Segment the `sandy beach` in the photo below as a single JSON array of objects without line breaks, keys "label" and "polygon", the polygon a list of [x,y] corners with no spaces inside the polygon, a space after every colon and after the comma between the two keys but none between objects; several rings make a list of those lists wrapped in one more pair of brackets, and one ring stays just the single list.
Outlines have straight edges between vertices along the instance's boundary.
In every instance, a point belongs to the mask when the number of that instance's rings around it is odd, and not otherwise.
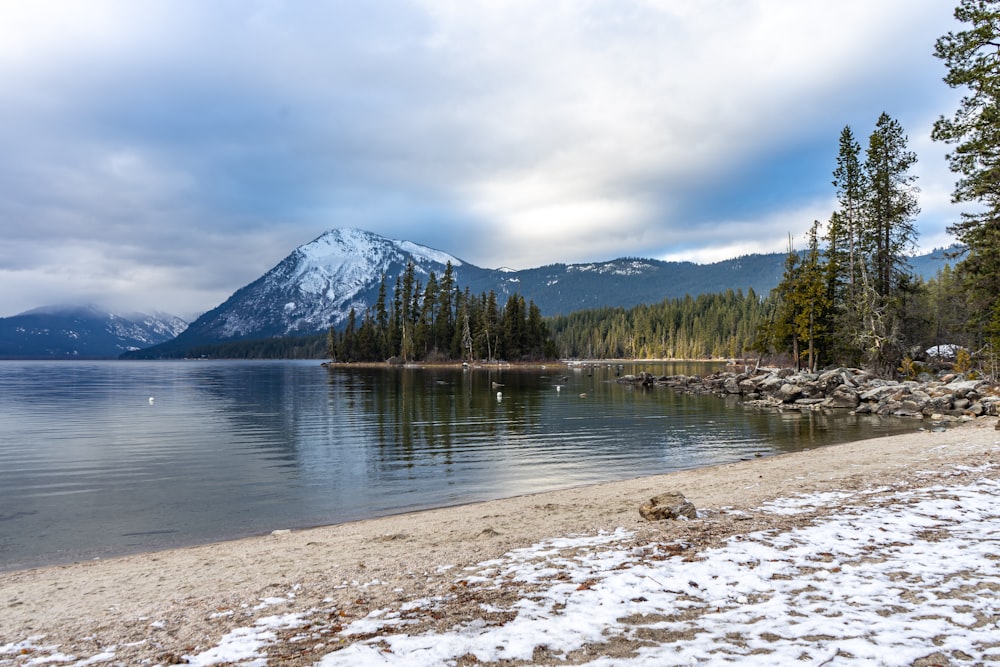
[{"label": "sandy beach", "polygon": [[[379,615],[432,608],[407,626],[407,634],[444,631],[476,619],[490,626],[511,622],[511,603],[531,592],[473,585],[465,573],[552,538],[617,534],[631,550],[677,546],[689,562],[739,536],[765,531],[785,533],[837,513],[837,503],[805,513],[760,512],[760,507],[778,500],[834,492],[874,508],[889,503],[885,494],[1000,478],[1000,435],[992,418],[982,418],[960,426],[832,446],[810,451],[625,481],[169,551],[0,574],[0,665],[59,664],[318,664],[360,642],[376,641],[383,630],[346,632],[353,622]],[[606,643],[589,641],[587,651],[550,655],[536,645],[530,659],[511,659],[502,664],[588,664],[596,658],[628,660],[650,642],[610,637]],[[638,507],[649,498],[665,491],[679,491],[698,508],[698,519],[652,523],[639,518]],[[961,653],[928,654],[928,661],[912,660],[907,664],[962,664]],[[471,650],[446,664],[490,664]],[[249,642],[234,640],[278,616]],[[1000,636],[996,617],[979,620]],[[226,641],[244,651],[226,654]]]}]

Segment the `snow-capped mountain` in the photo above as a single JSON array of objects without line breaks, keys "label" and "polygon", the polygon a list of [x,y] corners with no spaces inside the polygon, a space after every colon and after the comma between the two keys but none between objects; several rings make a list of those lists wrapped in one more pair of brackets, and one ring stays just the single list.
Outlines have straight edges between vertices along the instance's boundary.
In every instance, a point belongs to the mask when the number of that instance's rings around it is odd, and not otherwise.
[{"label": "snow-capped mountain", "polygon": [[425,283],[431,271],[441,277],[450,261],[459,284],[482,283],[487,271],[474,267],[451,255],[413,242],[388,239],[373,233],[355,229],[335,229],[298,248],[260,278],[240,289],[222,304],[198,318],[176,341],[161,347],[165,353],[199,344],[233,340],[314,333],[342,325],[353,307],[360,317],[376,299],[381,279],[385,276],[390,298],[397,277],[403,274],[408,263],[412,261],[419,279]]},{"label": "snow-capped mountain", "polygon": [[14,316],[0,319],[0,359],[71,359],[116,358],[123,353],[156,345],[175,338],[187,327],[187,323],[176,316],[159,313],[153,314],[132,313],[117,314],[104,311],[94,306],[49,306],[31,310]]}]

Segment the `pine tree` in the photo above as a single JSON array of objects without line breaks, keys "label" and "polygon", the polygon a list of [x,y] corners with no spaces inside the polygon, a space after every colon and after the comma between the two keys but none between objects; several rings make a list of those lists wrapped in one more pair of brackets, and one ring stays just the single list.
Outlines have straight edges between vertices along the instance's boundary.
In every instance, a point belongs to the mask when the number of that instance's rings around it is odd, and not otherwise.
[{"label": "pine tree", "polygon": [[915,246],[916,232],[914,221],[918,213],[916,177],[908,172],[916,161],[916,155],[907,149],[907,138],[898,122],[882,113],[870,138],[865,163],[869,187],[864,203],[864,220],[861,231],[860,243],[867,267],[862,272],[862,285],[855,295],[855,304],[861,316],[861,328],[854,339],[865,354],[867,368],[879,374],[888,375],[894,372],[902,355],[904,308],[912,278],[906,254]]},{"label": "pine tree", "polygon": [[869,178],[860,161],[861,147],[854,137],[850,126],[845,126],[841,133],[839,141],[839,151],[834,172],[833,184],[836,188],[839,210],[829,228],[827,238],[829,244],[828,259],[835,260],[838,267],[842,267],[842,273],[837,277],[847,284],[847,294],[859,282],[858,275],[863,268],[859,247],[863,217],[863,203],[869,188]]},{"label": "pine tree", "polygon": [[892,296],[901,279],[910,273],[906,255],[915,246],[916,232],[914,221],[920,209],[917,200],[916,176],[909,171],[916,162],[916,155],[907,148],[907,139],[900,124],[885,113],[881,113],[870,139],[866,155],[865,168],[869,183],[869,191],[864,203],[866,222],[862,235],[862,245],[869,254],[875,287],[879,295],[887,298]]},{"label": "pine tree", "polygon": [[948,72],[944,78],[948,86],[967,91],[952,118],[940,117],[933,127],[932,139],[955,146],[947,157],[951,171],[959,175],[952,196],[953,203],[976,204],[976,211],[962,213],[961,220],[948,228],[963,246],[965,254],[956,268],[965,285],[971,304],[972,324],[977,327],[987,349],[990,365],[995,365],[1000,355],[1000,3],[996,0],[961,0],[954,14],[956,19],[968,27],[962,30],[948,33],[936,41],[935,55],[944,62]]},{"label": "pine tree", "polygon": [[794,328],[798,340],[807,344],[807,368],[813,372],[817,369],[819,354],[817,343],[827,327],[826,321],[830,306],[825,265],[822,261],[819,245],[818,234],[819,222],[815,221],[808,234],[809,249],[798,268],[797,277],[789,297],[795,301]]},{"label": "pine tree", "polygon": [[375,350],[378,358],[383,360],[390,356],[389,347],[389,314],[386,307],[386,290],[385,275],[383,274],[380,284],[374,314],[375,336]]}]

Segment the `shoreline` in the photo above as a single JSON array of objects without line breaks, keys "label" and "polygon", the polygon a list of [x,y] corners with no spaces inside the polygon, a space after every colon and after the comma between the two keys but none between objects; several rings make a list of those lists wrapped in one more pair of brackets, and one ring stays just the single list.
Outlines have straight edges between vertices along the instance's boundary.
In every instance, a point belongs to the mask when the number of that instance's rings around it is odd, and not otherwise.
[{"label": "shoreline", "polygon": [[[170,660],[216,644],[226,633],[268,615],[329,607],[345,618],[361,618],[373,610],[454,590],[457,571],[548,539],[626,529],[640,536],[681,537],[706,548],[733,534],[754,529],[756,519],[735,521],[734,517],[776,499],[853,489],[928,485],[957,467],[1000,466],[1000,434],[994,429],[995,419],[983,418],[950,429],[882,437],[703,468],[306,529],[174,549],[0,573],[0,651],[0,664],[22,664],[15,650],[22,645],[25,661],[41,649],[25,642],[34,637],[64,654],[93,655],[103,647],[116,646],[116,660],[171,664]],[[669,491],[680,491],[700,510],[697,521],[650,523],[639,518],[638,507],[652,496]]]}]

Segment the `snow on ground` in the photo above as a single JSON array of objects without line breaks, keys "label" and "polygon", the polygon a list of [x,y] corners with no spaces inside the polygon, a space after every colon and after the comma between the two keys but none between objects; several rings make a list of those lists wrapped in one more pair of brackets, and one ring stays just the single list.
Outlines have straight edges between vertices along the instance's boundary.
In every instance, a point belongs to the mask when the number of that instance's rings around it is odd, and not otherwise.
[{"label": "snow on ground", "polygon": [[[432,666],[508,660],[547,664],[571,663],[603,667],[686,665],[909,665],[930,655],[937,664],[1000,664],[1000,481],[974,474],[972,483],[956,482],[909,490],[875,489],[854,493],[818,494],[774,502],[760,511],[777,515],[816,515],[789,530],[767,530],[732,537],[720,547],[689,556],[682,545],[662,543],[638,544],[628,531],[550,540],[455,573],[456,583],[473,590],[517,590],[512,602],[481,610],[478,618],[436,631],[415,628],[415,616],[449,604],[449,595],[412,601],[394,609],[380,609],[339,629],[335,637],[309,636],[309,613],[261,618],[251,627],[233,629],[214,648],[186,657],[191,664],[266,665],[267,648],[279,641],[348,642],[345,648],[324,654],[321,667]],[[0,664],[114,664],[114,648],[90,657],[67,656],[37,637],[0,647]],[[35,658],[17,663],[19,651]]]},{"label": "snow on ground", "polygon": [[[874,508],[848,507],[816,524],[785,533],[763,532],[739,537],[691,562],[654,553],[634,553],[615,548],[625,535],[553,541],[511,554],[505,561],[484,564],[487,580],[511,576],[520,582],[550,581],[548,587],[518,602],[514,621],[493,628],[472,623],[441,634],[408,636],[404,630],[358,643],[325,657],[321,665],[444,665],[467,653],[482,661],[509,659],[531,660],[536,647],[543,646],[557,658],[617,635],[648,640],[633,659],[595,657],[588,665],[660,665],[737,664],[741,665],[824,664],[907,665],[937,651],[973,663],[1000,663],[1000,562],[997,551],[1000,528],[1000,483],[983,479],[969,487],[938,487],[896,494],[892,505]],[[830,494],[778,503],[764,509],[775,512],[804,511],[844,499]],[[392,621],[369,619],[346,631],[369,632]]]}]

